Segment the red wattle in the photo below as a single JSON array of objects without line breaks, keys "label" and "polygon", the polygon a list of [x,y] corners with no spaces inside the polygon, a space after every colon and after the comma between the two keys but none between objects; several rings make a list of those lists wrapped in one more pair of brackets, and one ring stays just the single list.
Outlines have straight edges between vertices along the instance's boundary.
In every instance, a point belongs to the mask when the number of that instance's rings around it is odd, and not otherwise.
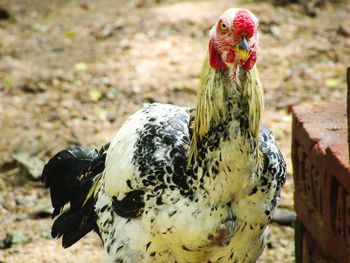
[{"label": "red wattle", "polygon": [[256,51],[252,51],[249,57],[246,62],[242,67],[246,70],[248,70],[253,69],[251,68],[255,65],[257,58]]},{"label": "red wattle", "polygon": [[214,40],[211,38],[209,42],[209,61],[212,68],[217,69],[223,69],[227,68],[226,64],[223,61],[220,55],[215,46]]}]

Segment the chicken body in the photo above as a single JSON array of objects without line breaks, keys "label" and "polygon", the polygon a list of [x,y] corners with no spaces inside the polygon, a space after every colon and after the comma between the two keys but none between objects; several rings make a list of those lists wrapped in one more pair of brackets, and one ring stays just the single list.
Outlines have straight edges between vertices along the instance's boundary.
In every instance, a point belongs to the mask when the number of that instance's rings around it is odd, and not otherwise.
[{"label": "chicken body", "polygon": [[[50,187],[54,216],[60,214],[52,227],[52,237],[62,237],[63,247],[69,247],[91,230],[98,232],[104,244],[105,252],[105,262],[133,263],[140,262],[243,262],[255,262],[264,248],[267,226],[277,205],[280,191],[285,181],[286,171],[285,163],[272,134],[267,128],[260,128],[260,120],[263,107],[263,94],[256,66],[257,20],[248,10],[230,9],[223,14],[212,29],[208,55],[204,61],[201,73],[197,104],[195,109],[156,103],[147,105],[130,117],[119,130],[111,143],[100,150],[78,147],[62,151],[53,157],[44,168],[43,175],[46,186]],[[70,209],[62,213],[63,206],[70,202]]]},{"label": "chicken body", "polygon": [[[170,105],[150,104],[132,116],[128,120],[118,132],[111,144],[107,156],[103,180],[104,184],[97,194],[96,213],[98,217],[97,223],[106,251],[106,262],[208,262],[255,262],[264,248],[267,225],[275,208],[280,188],[283,184],[285,171],[282,158],[275,144],[272,134],[266,128],[260,131],[260,148],[264,154],[265,166],[251,167],[252,179],[248,183],[246,173],[242,180],[235,183],[241,190],[235,192],[231,201],[225,200],[223,192],[225,188],[236,188],[223,181],[208,180],[204,181],[203,177],[221,176],[223,161],[211,160],[212,166],[204,161],[204,166],[198,166],[198,172],[190,171],[197,168],[196,164],[186,168],[187,154],[190,144],[190,116],[193,110]],[[139,190],[143,205],[135,210],[135,219],[120,216],[111,195],[131,206],[134,201],[125,195]],[[220,141],[223,134],[215,133],[212,142]],[[234,143],[245,144],[244,139],[240,138]],[[233,162],[225,169],[236,169]]]}]

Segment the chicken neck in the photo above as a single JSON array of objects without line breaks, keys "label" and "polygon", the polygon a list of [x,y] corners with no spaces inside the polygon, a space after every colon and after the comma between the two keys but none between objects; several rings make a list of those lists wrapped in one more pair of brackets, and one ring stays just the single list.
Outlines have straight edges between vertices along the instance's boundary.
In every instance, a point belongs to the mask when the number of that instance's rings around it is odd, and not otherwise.
[{"label": "chicken neck", "polygon": [[249,71],[242,69],[228,69],[218,70],[211,68],[206,57],[202,67],[193,132],[189,156],[188,171],[193,173],[193,177],[197,183],[195,190],[203,191],[202,196],[210,195],[209,199],[215,202],[230,202],[239,191],[246,188],[256,173],[257,165],[259,161],[258,139],[261,114],[263,110],[263,93],[256,65]]}]

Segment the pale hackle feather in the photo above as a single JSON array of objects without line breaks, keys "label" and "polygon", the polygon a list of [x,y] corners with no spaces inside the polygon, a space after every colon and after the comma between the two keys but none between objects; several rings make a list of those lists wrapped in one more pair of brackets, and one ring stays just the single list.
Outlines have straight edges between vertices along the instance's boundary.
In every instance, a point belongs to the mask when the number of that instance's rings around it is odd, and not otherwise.
[{"label": "pale hackle feather", "polygon": [[211,125],[217,124],[226,113],[225,101],[226,99],[224,95],[225,88],[229,87],[236,90],[241,89],[243,90],[243,96],[246,96],[249,104],[249,128],[258,146],[258,138],[261,116],[264,109],[263,91],[256,65],[250,70],[242,72],[242,74],[238,73],[240,77],[238,78],[233,78],[223,71],[226,70],[216,70],[210,67],[208,57],[207,55],[202,65],[199,87],[197,97],[197,102],[195,118],[193,129],[193,135],[189,152],[188,165],[190,164],[192,158],[196,158],[197,154],[197,142],[209,129]]}]

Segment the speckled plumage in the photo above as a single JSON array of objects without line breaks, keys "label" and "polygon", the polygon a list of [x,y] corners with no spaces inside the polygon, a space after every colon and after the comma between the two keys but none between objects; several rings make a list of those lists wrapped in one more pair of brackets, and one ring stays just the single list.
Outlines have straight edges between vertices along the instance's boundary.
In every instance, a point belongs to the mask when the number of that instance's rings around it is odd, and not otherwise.
[{"label": "speckled plumage", "polygon": [[[248,132],[242,132],[249,130],[248,116],[244,110],[244,101],[228,100],[226,104],[228,114],[221,119],[219,123],[210,127],[197,143],[197,156],[187,166],[189,150],[192,138],[195,110],[164,104],[149,104],[130,117],[117,134],[111,144],[106,161],[106,168],[103,176],[104,184],[98,194],[96,206],[97,222],[110,262],[204,262],[254,262],[260,254],[264,246],[267,225],[277,204],[280,189],[284,183],[285,173],[285,163],[271,132],[266,127],[259,130],[259,147],[256,147],[254,136]],[[136,192],[140,195],[141,204],[127,220],[113,207],[112,195],[120,202],[129,198],[125,195]],[[261,154],[261,161],[258,160],[258,148]],[[237,90],[225,91],[234,93],[238,92],[239,86]],[[227,185],[232,190],[227,192]],[[128,200],[129,206],[134,202]]]},{"label": "speckled plumage", "polygon": [[[263,105],[262,90],[256,67],[249,70],[237,68],[215,69],[211,67],[207,56],[203,65],[196,109],[156,103],[146,105],[127,120],[119,130],[108,147],[103,148],[91,162],[90,167],[98,164],[98,169],[91,169],[84,166],[65,179],[74,181],[74,185],[84,187],[82,192],[86,197],[83,204],[80,197],[73,210],[64,213],[55,221],[62,221],[74,217],[74,221],[88,227],[74,232],[75,242],[93,228],[98,232],[104,244],[105,252],[105,262],[122,262],[126,263],[141,262],[255,262],[264,248],[268,224],[277,205],[280,191],[285,181],[286,171],[285,163],[272,134],[267,128],[259,128]],[[59,225],[56,236],[71,236],[72,224]],[[66,199],[54,208],[59,212],[66,202],[74,202]],[[48,172],[44,177],[49,179],[58,177]],[[89,211],[88,224],[82,212]],[[89,157],[83,148],[81,156]],[[241,11],[234,9],[230,15]],[[51,183],[48,187],[55,189],[55,185]],[[105,160],[104,167],[101,167],[101,160]],[[91,187],[87,193],[85,185]],[[93,208],[94,218],[90,215]]]}]

